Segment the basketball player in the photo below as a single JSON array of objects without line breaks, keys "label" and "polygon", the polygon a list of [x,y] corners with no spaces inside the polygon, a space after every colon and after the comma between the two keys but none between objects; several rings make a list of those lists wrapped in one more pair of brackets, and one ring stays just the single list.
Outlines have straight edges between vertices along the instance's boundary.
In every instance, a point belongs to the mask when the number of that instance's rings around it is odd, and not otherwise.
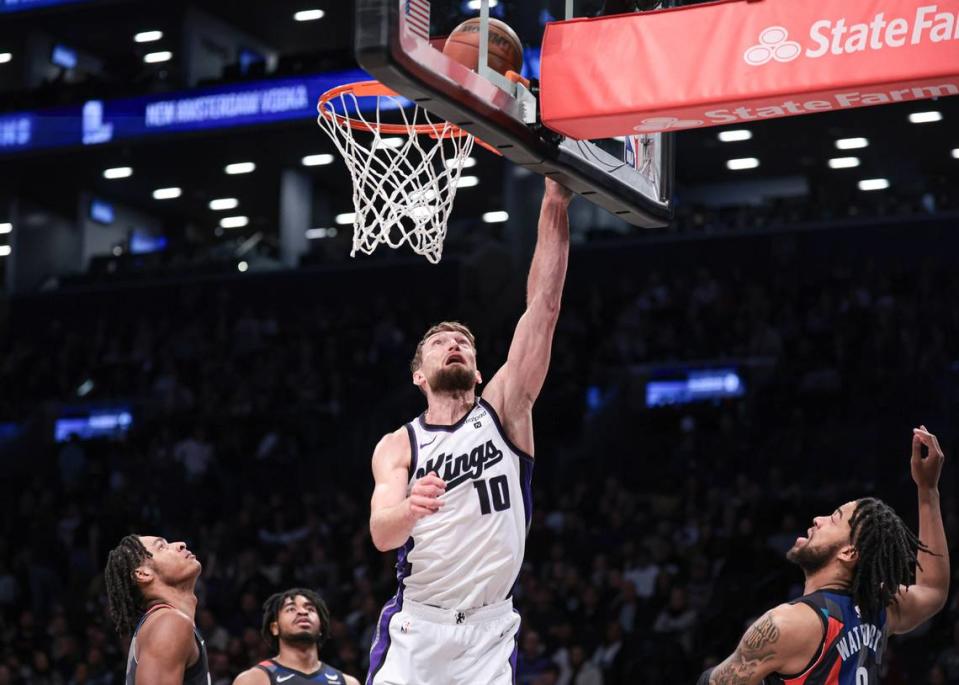
[{"label": "basketball player", "polygon": [[569,237],[567,209],[572,193],[548,178],[539,219],[537,240],[527,282],[527,308],[516,327],[506,361],[478,398],[475,387],[482,382],[472,333],[462,324],[446,321],[430,328],[417,346],[411,366],[413,383],[425,394],[427,409],[421,416],[383,438],[375,448],[372,463],[375,487],[371,503],[370,529],[375,546],[382,551],[398,548],[398,592],[383,609],[372,643],[367,685],[503,685],[513,682],[519,621],[509,595],[522,563],[531,511],[530,495],[533,446],[532,408],[545,380],[567,266]]},{"label": "basketball player", "polygon": [[[878,668],[888,635],[909,632],[941,610],[947,599],[950,574],[948,552],[939,501],[938,483],[944,459],[937,438],[922,427],[913,430],[911,472],[919,493],[919,538],[914,535],[890,507],[878,499],[866,498],[844,504],[828,516],[815,517],[807,537],[799,537],[786,557],[801,567],[805,575],[805,594],[801,598],[768,611],[748,629],[732,656],[700,677],[699,685],[878,685]],[[927,448],[927,456],[922,456],[923,445]],[[915,565],[915,582],[910,584]]]},{"label": "basketball player", "polygon": [[196,606],[195,585],[201,571],[201,564],[183,542],[168,543],[163,537],[128,535],[109,554],[105,570],[105,577],[110,613],[120,635],[131,635],[125,685],[209,685],[208,661],[205,645],[194,623]]},{"label": "basketball player", "polygon": [[319,658],[319,650],[329,634],[330,614],[323,600],[314,592],[307,589],[295,588],[271,596],[265,603],[261,633],[276,654],[273,658],[263,661],[252,668],[240,674],[234,681],[234,685],[345,685],[360,685],[357,679],[321,662]]}]

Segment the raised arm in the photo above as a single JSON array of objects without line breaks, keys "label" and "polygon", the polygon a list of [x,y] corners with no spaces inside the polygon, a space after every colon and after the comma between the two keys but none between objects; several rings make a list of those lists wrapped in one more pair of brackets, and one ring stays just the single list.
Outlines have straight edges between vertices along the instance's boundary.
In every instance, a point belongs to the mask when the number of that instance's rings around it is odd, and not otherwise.
[{"label": "raised arm", "polygon": [[572,193],[553,180],[547,179],[540,213],[536,245],[529,272],[527,284],[527,306],[516,327],[506,362],[488,384],[483,396],[495,406],[507,421],[518,412],[529,412],[543,386],[550,361],[552,340],[559,314],[562,293],[566,275],[569,249],[569,225],[567,212]]},{"label": "raised arm", "polygon": [[766,676],[775,673],[798,673],[810,663],[820,645],[823,633],[823,626],[817,615],[806,604],[782,605],[769,611],[752,624],[742,637],[735,651],[724,661],[701,676],[697,685],[760,685]]},{"label": "raised arm", "polygon": [[140,631],[137,642],[137,669],[136,678],[138,685],[182,685],[184,672],[194,662],[198,655],[195,645],[193,626],[187,617],[173,610],[162,610],[149,620]]},{"label": "raised arm", "polygon": [[[944,455],[935,436],[922,426],[914,430],[912,445],[911,470],[913,479],[917,486],[919,507],[919,528],[918,537],[928,550],[919,549],[915,585],[901,588],[889,612],[889,628],[892,633],[904,633],[910,631],[940,611],[947,601],[950,577],[950,566],[949,555],[941,511],[938,485],[944,461]],[[927,450],[927,456],[922,456],[923,445]]]},{"label": "raised arm", "polygon": [[406,493],[408,483],[411,449],[407,432],[405,427],[383,437],[375,448],[372,460],[372,467],[375,484],[371,502],[370,532],[374,544],[379,551],[387,551],[398,548],[406,543],[417,520],[438,511],[445,501],[437,499],[445,490],[445,483],[434,473],[428,474],[416,482],[408,497]]}]

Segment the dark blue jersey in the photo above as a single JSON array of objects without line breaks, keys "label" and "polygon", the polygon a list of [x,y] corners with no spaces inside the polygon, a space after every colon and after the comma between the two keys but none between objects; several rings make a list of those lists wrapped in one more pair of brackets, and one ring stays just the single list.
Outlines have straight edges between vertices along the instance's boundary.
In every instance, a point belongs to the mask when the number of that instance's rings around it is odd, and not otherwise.
[{"label": "dark blue jersey", "polygon": [[271,685],[345,685],[345,675],[340,671],[323,663],[318,670],[309,674],[281,665],[272,658],[259,663],[256,667],[266,672],[270,679]]},{"label": "dark blue jersey", "polygon": [[[197,661],[185,669],[183,679],[183,685],[210,685],[207,653],[203,639],[195,625],[193,630],[199,653]],[[159,604],[148,610],[140,620],[134,631],[129,650],[126,674],[125,685],[136,685],[137,659],[137,634],[147,618],[155,611],[163,609],[174,609],[171,605]]]},{"label": "dark blue jersey", "polygon": [[776,674],[765,679],[766,685],[879,685],[878,669],[887,640],[886,611],[882,611],[873,624],[864,622],[850,594],[839,591],[821,590],[795,600],[791,604],[804,603],[815,611],[822,623],[823,637],[819,651],[803,672],[790,675]]}]

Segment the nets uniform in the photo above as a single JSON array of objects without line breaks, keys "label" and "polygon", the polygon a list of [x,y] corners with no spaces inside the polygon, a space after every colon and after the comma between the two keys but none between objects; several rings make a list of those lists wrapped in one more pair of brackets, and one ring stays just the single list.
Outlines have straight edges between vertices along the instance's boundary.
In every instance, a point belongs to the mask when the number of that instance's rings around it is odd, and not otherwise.
[{"label": "nets uniform", "polygon": [[791,604],[803,603],[811,607],[821,619],[824,633],[819,653],[802,673],[791,675],[776,674],[765,679],[766,685],[879,685],[878,667],[881,662],[887,638],[886,613],[884,609],[875,624],[863,622],[849,593],[821,590],[795,600]]},{"label": "nets uniform", "polygon": [[268,659],[257,664],[256,668],[260,669],[268,675],[271,685],[342,685],[346,682],[344,674],[340,671],[324,664],[316,671],[310,674],[306,674],[299,671],[282,665],[272,659]]},{"label": "nets uniform", "polygon": [[[207,653],[204,640],[195,626],[193,628],[194,636],[199,652],[199,657],[193,665],[186,668],[183,677],[183,685],[210,685],[211,681],[209,674]],[[136,656],[137,642],[137,635],[147,618],[154,612],[166,608],[177,610],[169,604],[159,604],[150,608],[140,620],[134,631],[129,650],[125,681],[125,685],[136,685],[136,673],[138,664]]]},{"label": "nets uniform", "polygon": [[397,569],[398,591],[382,610],[372,644],[367,685],[496,685],[514,682],[519,615],[512,609],[511,591],[522,563],[531,512],[532,458],[511,444],[493,408],[480,398],[469,413],[453,426],[428,425],[423,415],[405,425],[412,449],[407,494],[415,482],[434,470],[446,483],[442,509],[417,521],[406,544],[398,550]]}]

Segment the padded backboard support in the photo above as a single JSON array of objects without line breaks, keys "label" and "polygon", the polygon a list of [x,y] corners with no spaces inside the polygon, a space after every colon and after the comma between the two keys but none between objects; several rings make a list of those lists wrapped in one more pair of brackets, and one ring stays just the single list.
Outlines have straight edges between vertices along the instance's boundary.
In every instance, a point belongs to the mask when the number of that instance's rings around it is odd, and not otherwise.
[{"label": "padded backboard support", "polygon": [[553,177],[567,187],[628,222],[641,227],[662,227],[671,219],[672,141],[670,133],[659,140],[662,159],[658,182],[654,184],[628,164],[591,142],[566,139],[536,124],[526,125],[520,101],[491,82],[450,59],[405,24],[404,9],[411,0],[356,0],[356,21],[355,52],[359,64],[376,79],[433,113],[475,135],[498,150],[509,160],[541,175]]}]

